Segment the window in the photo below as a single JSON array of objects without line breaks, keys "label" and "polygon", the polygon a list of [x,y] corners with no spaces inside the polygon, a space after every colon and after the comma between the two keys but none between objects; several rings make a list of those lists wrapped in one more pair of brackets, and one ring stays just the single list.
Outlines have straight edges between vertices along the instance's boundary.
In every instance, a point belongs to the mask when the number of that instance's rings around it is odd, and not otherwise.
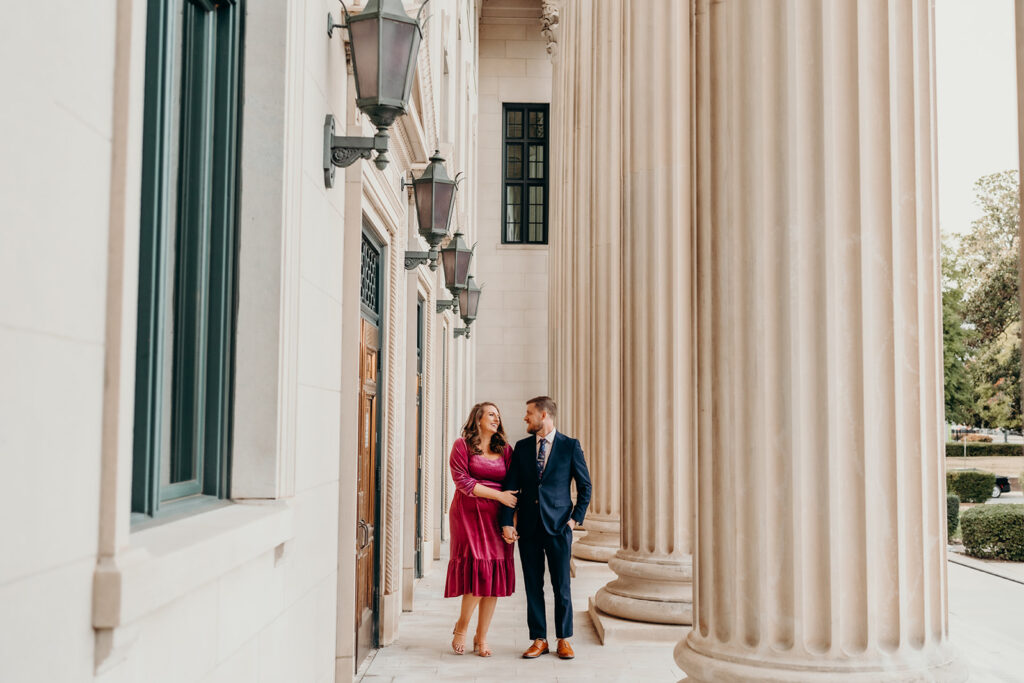
[{"label": "window", "polygon": [[133,521],[156,515],[166,503],[187,498],[227,498],[235,306],[236,212],[239,123],[240,51],[244,0],[149,0],[148,13],[143,143],[136,385],[132,498]]},{"label": "window", "polygon": [[502,213],[503,219],[502,242],[513,244],[548,244],[548,221],[547,216],[548,194],[548,104],[505,104],[503,114],[503,186]]}]

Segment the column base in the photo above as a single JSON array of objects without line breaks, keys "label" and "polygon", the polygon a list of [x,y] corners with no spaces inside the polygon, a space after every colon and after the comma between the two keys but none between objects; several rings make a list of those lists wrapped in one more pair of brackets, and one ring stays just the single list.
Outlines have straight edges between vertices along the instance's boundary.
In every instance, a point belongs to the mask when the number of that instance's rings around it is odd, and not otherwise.
[{"label": "column base", "polygon": [[638,621],[664,624],[687,625],[692,624],[692,592],[693,588],[692,557],[672,560],[621,550],[607,564],[619,576],[599,590],[594,598],[597,609],[616,617]]},{"label": "column base", "polygon": [[802,660],[795,658],[784,660],[767,652],[738,653],[730,649],[717,651],[705,650],[700,642],[691,635],[675,646],[674,658],[678,666],[686,672],[687,679],[699,683],[818,683],[831,680],[846,683],[961,683],[968,679],[968,672],[956,658],[952,647],[945,645],[918,651],[899,651],[884,655],[866,656],[862,659],[846,657],[842,660],[808,657]]},{"label": "column base", "polygon": [[588,613],[602,645],[633,643],[676,643],[685,638],[692,628],[688,626],[634,621],[615,617],[600,610],[595,603],[595,599],[591,597],[588,604]]},{"label": "column base", "polygon": [[588,533],[573,545],[573,555],[582,559],[600,562],[607,562],[616,554],[620,547],[620,521],[618,517],[591,515],[584,521]]}]

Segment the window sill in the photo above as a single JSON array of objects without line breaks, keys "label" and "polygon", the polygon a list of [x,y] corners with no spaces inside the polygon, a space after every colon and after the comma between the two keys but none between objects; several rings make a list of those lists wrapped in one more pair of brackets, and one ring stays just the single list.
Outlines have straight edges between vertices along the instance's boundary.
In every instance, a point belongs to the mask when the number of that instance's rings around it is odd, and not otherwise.
[{"label": "window sill", "polygon": [[500,243],[496,245],[498,250],[525,250],[529,251],[538,250],[546,250],[550,247],[548,243]]},{"label": "window sill", "polygon": [[280,500],[266,503],[236,503],[132,533],[130,546],[113,557],[101,559],[94,576],[93,626],[98,629],[112,629],[131,623],[254,558],[273,549],[293,537],[293,515],[288,505]]}]

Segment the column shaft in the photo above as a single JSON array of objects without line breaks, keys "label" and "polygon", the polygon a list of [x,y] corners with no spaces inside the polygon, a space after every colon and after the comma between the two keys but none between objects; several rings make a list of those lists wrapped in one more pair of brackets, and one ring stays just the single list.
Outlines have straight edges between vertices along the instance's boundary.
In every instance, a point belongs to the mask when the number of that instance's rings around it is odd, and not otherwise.
[{"label": "column shaft", "polygon": [[624,35],[622,92],[625,177],[623,185],[623,218],[620,248],[623,260],[623,294],[628,295],[622,309],[622,466],[621,547],[608,565],[618,575],[595,596],[596,608],[614,616],[655,623],[684,624],[691,623],[692,581],[692,478],[694,394],[692,277],[690,79],[689,4],[675,0],[608,0],[607,7],[621,7],[621,13],[608,21]]},{"label": "column shaft", "polygon": [[582,363],[582,391],[577,392],[572,412],[579,418],[577,434],[584,445],[594,487],[585,526],[587,533],[573,548],[573,555],[583,559],[606,562],[619,550],[620,478],[622,408],[621,403],[621,233],[622,155],[621,86],[622,80],[621,57],[622,43],[621,8],[617,2],[602,1],[582,4],[573,15],[582,29],[578,45],[587,58],[580,60],[577,107],[581,122],[575,138],[585,149],[580,161],[586,172],[579,174],[574,196],[587,207],[588,220],[577,220],[573,228],[578,237],[576,266],[581,277],[574,297],[585,302],[576,356]]},{"label": "column shaft", "polygon": [[695,629],[676,649],[677,663],[696,681],[873,681],[964,680],[948,648],[942,458],[942,380],[938,241],[935,194],[932,7],[929,1],[698,0],[696,18],[696,194],[698,433]]}]

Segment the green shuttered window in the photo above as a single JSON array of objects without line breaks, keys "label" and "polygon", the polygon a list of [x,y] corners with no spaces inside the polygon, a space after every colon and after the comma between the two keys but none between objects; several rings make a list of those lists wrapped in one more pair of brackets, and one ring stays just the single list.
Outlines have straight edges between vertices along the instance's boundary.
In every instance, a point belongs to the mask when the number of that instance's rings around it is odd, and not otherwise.
[{"label": "green shuttered window", "polygon": [[549,106],[545,104],[505,104],[503,110],[503,154],[502,169],[504,190],[502,200],[502,242],[508,244],[546,244],[548,240],[548,116]]},{"label": "green shuttered window", "polygon": [[185,499],[226,498],[228,494],[237,243],[237,187],[239,144],[239,99],[243,0],[149,0],[148,11],[140,237],[139,288],[132,505],[133,521],[155,516],[169,503]]}]

